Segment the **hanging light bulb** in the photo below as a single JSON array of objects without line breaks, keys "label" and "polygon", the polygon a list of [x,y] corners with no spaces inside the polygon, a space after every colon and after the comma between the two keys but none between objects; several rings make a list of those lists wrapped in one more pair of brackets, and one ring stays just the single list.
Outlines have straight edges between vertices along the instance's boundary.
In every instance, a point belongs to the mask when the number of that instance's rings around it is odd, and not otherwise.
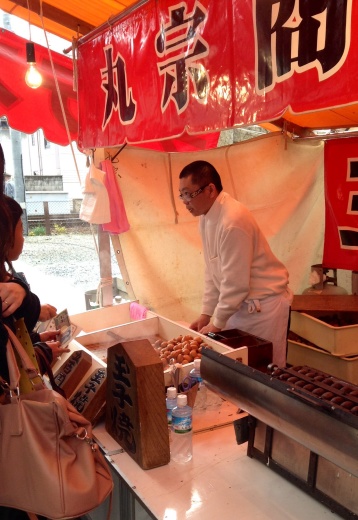
[{"label": "hanging light bulb", "polygon": [[35,89],[39,87],[42,83],[42,76],[36,68],[35,50],[33,42],[26,42],[26,55],[28,66],[25,76],[25,81],[27,85],[31,88]]}]

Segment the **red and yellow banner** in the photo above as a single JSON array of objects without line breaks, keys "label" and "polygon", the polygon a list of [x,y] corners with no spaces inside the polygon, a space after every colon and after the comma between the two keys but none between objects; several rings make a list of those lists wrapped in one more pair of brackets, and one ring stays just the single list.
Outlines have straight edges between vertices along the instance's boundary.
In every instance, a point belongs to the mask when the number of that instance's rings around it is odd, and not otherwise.
[{"label": "red and yellow banner", "polygon": [[240,125],[256,124],[280,118],[288,108],[295,113],[315,111],[357,102],[358,52],[358,3],[350,0],[190,0],[179,2],[175,0],[148,0],[113,24],[80,41],[78,49],[79,98],[79,143],[83,148],[113,146],[127,142],[132,144],[181,136],[185,132],[190,135],[216,131]]},{"label": "red and yellow banner", "polygon": [[358,138],[341,139],[328,141],[325,146],[325,198],[326,204],[325,233],[323,263],[325,267],[358,271]]}]

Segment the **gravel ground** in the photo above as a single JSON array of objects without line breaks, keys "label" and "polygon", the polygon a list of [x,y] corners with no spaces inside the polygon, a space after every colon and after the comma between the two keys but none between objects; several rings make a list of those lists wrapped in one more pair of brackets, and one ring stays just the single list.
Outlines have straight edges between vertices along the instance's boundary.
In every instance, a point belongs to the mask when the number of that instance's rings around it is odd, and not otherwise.
[{"label": "gravel ground", "polygon": [[99,269],[97,255],[95,249],[93,237],[90,235],[69,235],[50,236],[31,236],[25,237],[25,242],[21,259],[24,262],[39,269],[45,274],[67,279],[74,285],[78,285],[87,288],[97,284]]},{"label": "gravel ground", "polygon": [[[96,289],[100,280],[99,262],[92,234],[65,234],[63,235],[39,236],[26,236],[23,251],[19,261],[15,265],[16,270],[23,270],[26,274],[28,266],[43,274],[59,279],[64,286],[69,285],[84,292],[88,290]],[[119,271],[115,256],[116,255],[112,254],[112,272],[113,276],[119,275]]]}]

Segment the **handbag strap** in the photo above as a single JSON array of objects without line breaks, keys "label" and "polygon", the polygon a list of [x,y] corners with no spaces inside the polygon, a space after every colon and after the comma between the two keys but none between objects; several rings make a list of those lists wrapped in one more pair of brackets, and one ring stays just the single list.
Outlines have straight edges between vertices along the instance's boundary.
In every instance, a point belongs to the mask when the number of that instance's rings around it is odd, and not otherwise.
[{"label": "handbag strap", "polygon": [[43,364],[46,369],[46,373],[50,381],[52,389],[54,390],[65,398],[66,398],[66,395],[64,391],[61,387],[57,385],[51,366],[46,356],[43,351],[39,348],[38,350],[37,348],[37,354],[41,359]]},{"label": "handbag strap", "polygon": [[8,334],[7,351],[7,359],[9,374],[10,388],[13,392],[19,387],[20,375],[20,371],[17,364],[14,352],[15,349],[21,361],[22,366],[30,380],[34,390],[39,390],[44,388],[44,384],[41,377],[29,356],[21,344],[21,343],[17,337],[9,327],[5,325]]}]

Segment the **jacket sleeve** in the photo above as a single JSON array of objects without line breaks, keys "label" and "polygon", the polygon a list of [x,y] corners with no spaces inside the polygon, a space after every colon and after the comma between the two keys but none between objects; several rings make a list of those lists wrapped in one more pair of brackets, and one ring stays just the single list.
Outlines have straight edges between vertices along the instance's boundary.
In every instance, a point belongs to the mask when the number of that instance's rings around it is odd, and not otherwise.
[{"label": "jacket sleeve", "polygon": [[18,278],[14,278],[7,283],[17,283],[23,287],[26,291],[26,295],[20,307],[16,310],[14,314],[14,318],[17,319],[24,318],[25,324],[28,331],[32,331],[36,324],[40,315],[41,307],[40,300],[35,294],[31,292],[27,284]]},{"label": "jacket sleeve", "polygon": [[6,352],[6,347],[8,338],[8,334],[5,327],[3,325],[2,321],[0,321],[0,376],[7,381],[9,381],[9,376],[7,363]]},{"label": "jacket sleeve", "polygon": [[51,364],[53,360],[53,356],[51,348],[47,346],[48,345],[44,342],[39,342],[35,344],[34,345],[34,349],[39,368],[40,372],[42,375],[47,372],[48,368]]}]

